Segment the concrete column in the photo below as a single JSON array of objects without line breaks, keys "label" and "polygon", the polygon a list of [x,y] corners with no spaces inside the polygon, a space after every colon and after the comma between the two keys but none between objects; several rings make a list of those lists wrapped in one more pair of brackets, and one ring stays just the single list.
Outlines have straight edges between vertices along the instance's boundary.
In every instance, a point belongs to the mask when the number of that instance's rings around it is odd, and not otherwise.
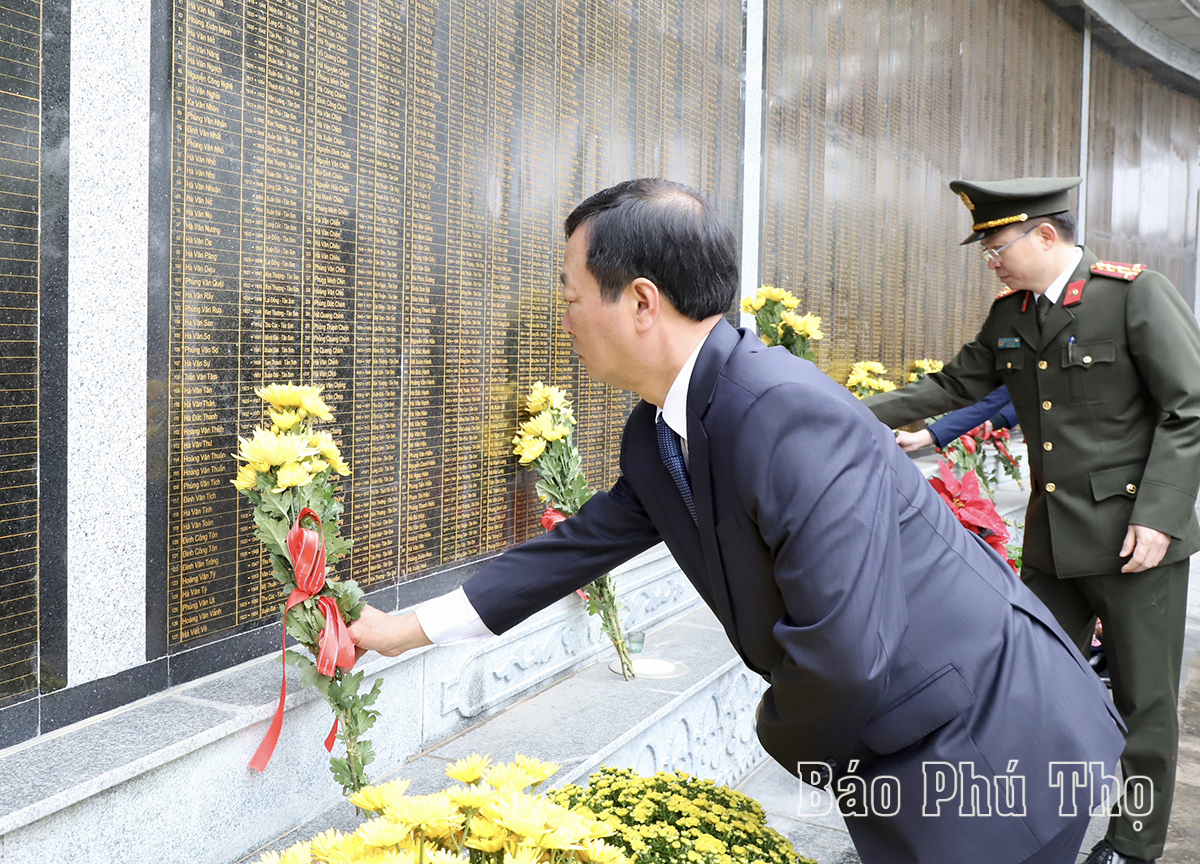
[{"label": "concrete column", "polygon": [[[762,136],[764,91],[763,86],[764,62],[764,0],[746,0],[746,65],[744,91],[743,177],[741,297],[753,295],[759,284],[761,215]],[[753,327],[753,316],[742,315],[742,326]]]}]

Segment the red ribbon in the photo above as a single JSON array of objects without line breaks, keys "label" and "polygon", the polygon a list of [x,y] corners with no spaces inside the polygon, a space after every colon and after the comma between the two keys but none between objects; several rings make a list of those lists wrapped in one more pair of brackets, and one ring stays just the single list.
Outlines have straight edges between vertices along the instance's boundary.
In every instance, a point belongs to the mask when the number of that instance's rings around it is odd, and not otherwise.
[{"label": "red ribbon", "polygon": [[[326,556],[319,516],[309,508],[303,508],[287,536],[287,545],[298,587],[292,591],[285,606],[283,636],[284,672],[279,703],[268,730],[249,764],[253,770],[264,771],[276,748],[281,730],[287,691],[286,674],[286,619],[292,607],[316,595],[325,585]],[[335,599],[329,596],[319,596],[316,601],[326,623],[318,636],[319,647],[317,669],[323,676],[332,677],[337,668],[350,669],[355,663],[355,650]],[[332,728],[324,743],[325,750],[332,751],[339,723],[335,717]],[[304,528],[301,523],[307,516],[317,523],[317,529]]]},{"label": "red ribbon", "polygon": [[[552,507],[548,507],[544,512],[540,520],[540,524],[548,531],[552,530],[567,519],[567,515]],[[589,597],[583,589],[577,589],[576,594],[585,601],[589,601]]]}]

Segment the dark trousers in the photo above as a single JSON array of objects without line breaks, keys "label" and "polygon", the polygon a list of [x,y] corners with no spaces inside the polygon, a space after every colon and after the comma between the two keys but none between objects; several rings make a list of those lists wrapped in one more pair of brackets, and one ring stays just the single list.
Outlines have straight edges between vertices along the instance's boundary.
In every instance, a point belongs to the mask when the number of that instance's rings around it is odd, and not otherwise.
[{"label": "dark trousers", "polygon": [[1026,567],[1022,575],[1030,588],[1046,605],[1087,657],[1097,616],[1103,621],[1103,638],[1114,703],[1129,729],[1121,761],[1123,777],[1149,777],[1153,798],[1150,814],[1130,814],[1119,799],[1106,836],[1116,850],[1124,855],[1148,859],[1159,858],[1164,847],[1174,791],[1178,742],[1177,705],[1186,617],[1189,561],[1183,561],[1135,574],[1117,574],[1064,579]]}]

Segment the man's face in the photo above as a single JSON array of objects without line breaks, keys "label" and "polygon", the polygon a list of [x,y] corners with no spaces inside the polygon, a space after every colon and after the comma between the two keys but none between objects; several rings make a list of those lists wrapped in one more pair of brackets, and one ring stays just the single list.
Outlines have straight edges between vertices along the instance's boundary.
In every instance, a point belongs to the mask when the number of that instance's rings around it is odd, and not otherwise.
[{"label": "man's face", "polygon": [[1001,250],[999,260],[990,260],[987,265],[1005,285],[1015,291],[1026,290],[1042,291],[1047,285],[1037,284],[1042,267],[1042,255],[1044,244],[1038,226],[1032,229],[1026,229],[1020,226],[1013,226],[980,241],[984,249]]},{"label": "man's face", "polygon": [[627,291],[615,302],[609,303],[602,298],[599,284],[587,268],[588,232],[586,225],[575,231],[567,243],[560,277],[563,302],[566,307],[563,317],[563,328],[573,341],[573,349],[585,366],[589,376],[596,381],[628,389],[629,349],[633,332]]}]

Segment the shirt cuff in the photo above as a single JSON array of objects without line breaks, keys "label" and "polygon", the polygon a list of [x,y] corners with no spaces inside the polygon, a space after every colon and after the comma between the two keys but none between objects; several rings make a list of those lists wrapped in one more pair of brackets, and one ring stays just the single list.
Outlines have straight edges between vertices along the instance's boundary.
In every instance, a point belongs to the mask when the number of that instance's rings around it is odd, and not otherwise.
[{"label": "shirt cuff", "polygon": [[453,591],[418,605],[413,611],[426,636],[434,645],[447,645],[478,641],[495,635],[485,625],[467,597],[463,588],[459,587]]}]

